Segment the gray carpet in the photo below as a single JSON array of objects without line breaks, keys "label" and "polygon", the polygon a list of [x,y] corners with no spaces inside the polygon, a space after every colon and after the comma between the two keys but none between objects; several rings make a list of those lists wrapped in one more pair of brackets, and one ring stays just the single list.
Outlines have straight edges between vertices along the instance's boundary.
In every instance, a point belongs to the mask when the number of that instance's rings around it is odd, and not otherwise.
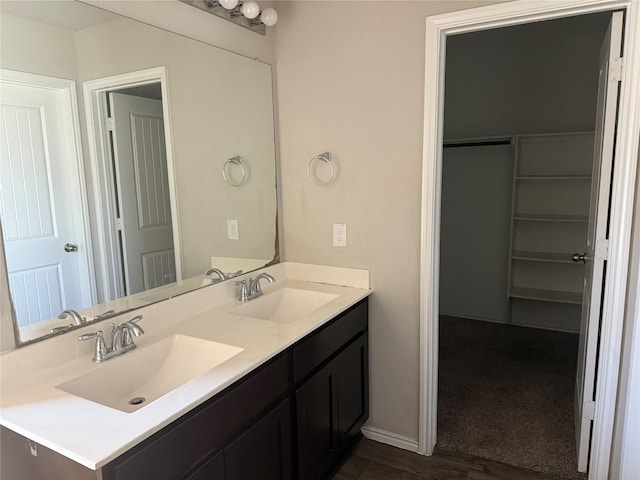
[{"label": "gray carpet", "polygon": [[438,446],[554,475],[566,479],[585,479],[586,475],[577,473],[573,413],[573,395],[578,343],[578,335],[442,316],[440,322],[439,388],[438,413]]}]

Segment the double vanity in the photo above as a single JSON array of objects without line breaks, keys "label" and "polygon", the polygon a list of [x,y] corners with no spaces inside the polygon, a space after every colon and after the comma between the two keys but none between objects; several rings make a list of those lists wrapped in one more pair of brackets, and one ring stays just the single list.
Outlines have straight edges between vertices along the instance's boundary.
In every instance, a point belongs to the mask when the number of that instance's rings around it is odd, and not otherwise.
[{"label": "double vanity", "polygon": [[[31,478],[118,479],[326,479],[360,437],[360,428],[368,417],[368,296],[371,292],[368,272],[283,262],[252,274],[266,273],[276,281],[262,284],[263,294],[242,303],[238,298],[242,286],[227,282],[199,290],[26,347],[11,351],[0,357],[2,379],[0,421],[2,425],[2,480]],[[91,361],[97,351],[94,339],[78,341],[100,330],[108,333],[110,322],[126,326],[126,322],[139,314],[137,337],[127,333],[127,340],[137,346],[101,362]],[[249,275],[237,277],[238,282],[249,281]]]}]

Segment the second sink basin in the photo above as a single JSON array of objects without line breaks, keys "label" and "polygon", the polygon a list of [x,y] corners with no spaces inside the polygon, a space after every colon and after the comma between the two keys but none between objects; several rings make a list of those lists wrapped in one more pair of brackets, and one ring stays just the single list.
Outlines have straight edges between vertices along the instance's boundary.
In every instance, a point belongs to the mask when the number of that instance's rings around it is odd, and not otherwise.
[{"label": "second sink basin", "polygon": [[136,411],[189,381],[198,377],[242,351],[239,347],[178,334],[107,361],[97,369],[55,387],[56,388],[91,401],[129,413]]},{"label": "second sink basin", "polygon": [[336,298],[338,295],[322,292],[290,288],[283,288],[264,295],[230,311],[231,314],[284,323],[290,323],[299,320],[306,315],[316,310]]}]

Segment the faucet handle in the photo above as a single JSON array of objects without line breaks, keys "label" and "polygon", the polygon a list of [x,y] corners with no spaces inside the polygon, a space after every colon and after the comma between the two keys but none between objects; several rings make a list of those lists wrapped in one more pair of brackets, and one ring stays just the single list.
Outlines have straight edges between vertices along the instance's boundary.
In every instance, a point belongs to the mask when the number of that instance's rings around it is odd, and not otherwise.
[{"label": "faucet handle", "polygon": [[96,331],[98,332],[89,333],[81,335],[78,338],[79,341],[83,341],[88,340],[94,338],[103,338],[103,332],[100,330]]},{"label": "faucet handle", "polygon": [[115,313],[115,311],[114,309],[110,309],[100,314],[94,316],[93,320],[98,320],[103,318],[107,316]]},{"label": "faucet handle", "polygon": [[103,333],[100,329],[97,332],[80,335],[78,338],[79,341],[83,341],[91,339],[96,337],[95,351],[93,359],[94,362],[102,362],[107,354],[107,348]]},{"label": "faucet handle", "polygon": [[74,324],[67,324],[69,325],[59,326],[55,327],[51,329],[51,333],[54,333],[65,332],[74,326],[72,325]]},{"label": "faucet handle", "polygon": [[233,285],[237,286],[241,286],[240,291],[239,301],[244,302],[248,301],[249,297],[247,282],[246,280],[240,280],[242,281],[237,281],[233,282]]}]

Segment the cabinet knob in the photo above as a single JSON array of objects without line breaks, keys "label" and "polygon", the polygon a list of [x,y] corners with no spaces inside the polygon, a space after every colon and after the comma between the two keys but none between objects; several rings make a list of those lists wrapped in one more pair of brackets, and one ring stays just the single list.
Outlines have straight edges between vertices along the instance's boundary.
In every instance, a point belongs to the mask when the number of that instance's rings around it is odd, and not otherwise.
[{"label": "cabinet knob", "polygon": [[586,252],[581,254],[577,253],[574,253],[571,258],[573,262],[581,262],[586,263]]}]

